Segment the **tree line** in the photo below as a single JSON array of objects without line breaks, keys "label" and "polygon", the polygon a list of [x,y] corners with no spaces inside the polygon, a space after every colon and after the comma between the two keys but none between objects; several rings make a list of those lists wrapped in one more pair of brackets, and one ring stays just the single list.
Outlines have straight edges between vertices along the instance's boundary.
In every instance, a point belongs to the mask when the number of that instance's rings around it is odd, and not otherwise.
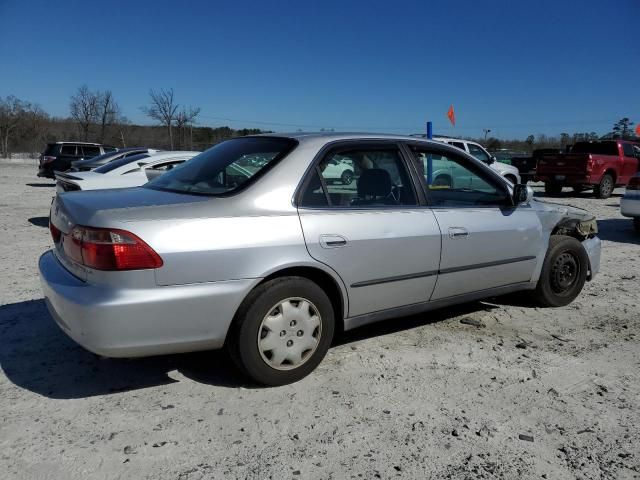
[{"label": "tree line", "polygon": [[[41,151],[46,143],[58,141],[89,141],[121,147],[132,146],[143,146],[161,149],[180,149],[203,150],[217,143],[233,137],[267,132],[259,129],[233,129],[227,126],[214,128],[198,125],[199,107],[181,105],[177,102],[173,89],[150,90],[147,105],[141,107],[141,111],[158,125],[154,126],[132,124],[124,115],[112,92],[108,90],[92,90],[86,85],[81,85],[69,99],[69,116],[64,118],[52,117],[38,105],[12,96],[0,97],[0,157],[9,157],[12,152],[27,152],[35,154]],[[605,139],[637,139],[633,130],[634,123],[627,116],[614,124],[610,132],[601,136],[594,132],[562,133],[558,136],[548,136],[544,134],[530,135],[523,139],[504,140],[493,137],[474,139],[491,150],[505,149],[527,153],[540,148],[553,148],[564,149],[575,142]]]},{"label": "tree line", "polygon": [[133,124],[124,115],[111,90],[92,90],[86,85],[82,85],[69,98],[69,117],[52,117],[38,105],[18,98],[12,95],[5,97],[0,96],[0,157],[9,157],[11,153],[26,152],[35,155],[43,150],[45,144],[58,141],[81,141],[101,143],[119,147],[142,146],[161,149],[202,150],[230,138],[267,132],[260,129],[235,129],[225,126],[215,128],[196,125],[200,107],[182,106],[176,102],[173,90],[150,91],[148,104],[140,109],[158,126]]}]

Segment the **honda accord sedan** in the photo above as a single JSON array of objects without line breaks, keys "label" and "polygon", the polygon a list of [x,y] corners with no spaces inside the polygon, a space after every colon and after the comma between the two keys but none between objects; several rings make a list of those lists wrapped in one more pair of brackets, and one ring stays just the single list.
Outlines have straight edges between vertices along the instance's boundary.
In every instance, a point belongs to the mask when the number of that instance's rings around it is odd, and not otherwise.
[{"label": "honda accord sedan", "polygon": [[[102,356],[130,357],[224,348],[250,380],[271,386],[294,382],[310,373],[324,358],[336,332],[455,304],[523,290],[542,306],[557,307],[569,304],[600,268],[600,242],[594,217],[583,210],[535,200],[530,187],[514,185],[467,153],[444,143],[415,138],[387,135],[297,133],[236,138],[217,145],[139,188],[60,193],[51,205],[50,228],[54,246],[38,260],[46,304],[56,322],[75,342]],[[338,161],[353,165],[353,182],[327,182],[326,169]],[[434,172],[450,171],[450,182],[434,182]]]}]

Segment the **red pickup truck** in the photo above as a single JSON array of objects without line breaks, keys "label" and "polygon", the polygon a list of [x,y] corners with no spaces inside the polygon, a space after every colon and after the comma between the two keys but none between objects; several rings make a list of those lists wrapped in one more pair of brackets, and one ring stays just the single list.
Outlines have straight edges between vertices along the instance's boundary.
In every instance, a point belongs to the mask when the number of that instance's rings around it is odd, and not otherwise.
[{"label": "red pickup truck", "polygon": [[545,183],[545,192],[552,195],[558,195],[564,186],[571,186],[576,193],[593,187],[596,198],[607,198],[612,194],[614,187],[626,185],[639,169],[640,149],[640,143],[626,140],[608,140],[591,142],[577,142],[568,153],[548,155],[543,155],[538,162],[537,166],[536,179]]}]

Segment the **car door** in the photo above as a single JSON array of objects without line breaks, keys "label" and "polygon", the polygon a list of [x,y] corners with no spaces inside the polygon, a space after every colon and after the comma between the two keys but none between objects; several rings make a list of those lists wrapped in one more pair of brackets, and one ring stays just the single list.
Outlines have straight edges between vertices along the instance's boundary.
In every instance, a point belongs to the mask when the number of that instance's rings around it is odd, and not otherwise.
[{"label": "car door", "polygon": [[[440,255],[440,231],[432,210],[419,203],[416,189],[398,145],[393,142],[381,142],[362,144],[351,142],[341,146],[336,146],[320,157],[304,182],[298,202],[299,215],[308,251],[313,258],[333,269],[344,282],[348,293],[348,316],[352,317],[382,310],[428,301],[435,285]],[[324,176],[324,171],[335,157],[346,157],[354,167],[357,180],[348,184],[333,182]]]},{"label": "car door", "polygon": [[424,184],[430,204],[441,231],[442,250],[437,283],[431,298],[436,300],[517,283],[530,281],[542,249],[542,227],[536,212],[528,206],[513,207],[510,203],[510,193],[505,183],[487,167],[455,151],[448,152],[434,151],[433,147],[417,144],[409,144],[410,149],[418,165],[425,155],[440,155],[441,162],[451,162],[473,179],[471,188],[444,187]]},{"label": "car door", "polygon": [[636,152],[634,149],[634,145],[630,143],[622,143],[623,157],[623,165],[620,177],[616,182],[625,184],[628,183],[629,179],[637,173],[638,169],[638,159],[636,156]]}]

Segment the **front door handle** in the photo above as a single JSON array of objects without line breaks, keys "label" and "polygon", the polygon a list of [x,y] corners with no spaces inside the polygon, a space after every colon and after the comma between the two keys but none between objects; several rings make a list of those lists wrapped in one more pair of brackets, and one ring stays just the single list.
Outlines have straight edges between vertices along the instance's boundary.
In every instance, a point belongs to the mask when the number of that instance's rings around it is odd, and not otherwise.
[{"label": "front door handle", "polygon": [[449,237],[453,239],[460,238],[464,238],[469,236],[469,234],[468,230],[462,227],[451,227],[448,229],[449,235]]},{"label": "front door handle", "polygon": [[341,235],[329,234],[324,235],[320,235],[319,242],[322,248],[326,248],[328,249],[333,248],[337,248],[342,247],[347,245],[347,239]]}]

